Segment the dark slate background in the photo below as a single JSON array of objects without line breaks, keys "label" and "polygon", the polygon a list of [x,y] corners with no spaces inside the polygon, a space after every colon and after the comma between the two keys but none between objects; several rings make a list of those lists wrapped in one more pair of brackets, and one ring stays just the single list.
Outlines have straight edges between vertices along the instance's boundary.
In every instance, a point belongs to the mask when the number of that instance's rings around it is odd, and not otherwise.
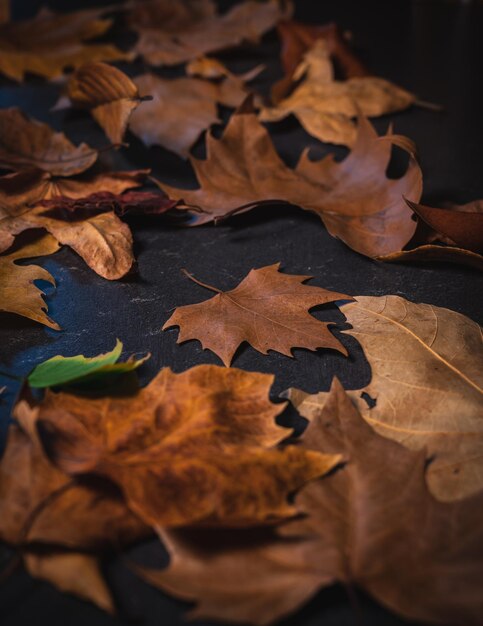
[{"label": "dark slate background", "polygon": [[[174,307],[204,300],[211,294],[187,279],[180,270],[185,267],[203,281],[224,289],[234,288],[250,269],[280,261],[286,272],[314,275],[312,284],[354,295],[398,294],[410,300],[448,307],[481,322],[481,278],[475,271],[456,266],[383,265],[358,255],[328,235],[318,218],[291,206],[274,206],[232,219],[223,225],[179,230],[161,219],[131,218],[137,264],[129,276],[111,283],[95,275],[75,253],[65,248],[52,257],[38,261],[56,277],[57,290],[48,289],[49,314],[63,327],[60,333],[13,315],[0,314],[0,370],[22,377],[37,363],[55,355],[96,354],[112,349],[118,336],[124,343],[126,355],[152,352],[152,358],[139,370],[143,385],[162,367],[167,365],[179,372],[200,363],[220,363],[214,354],[202,351],[198,341],[176,346],[177,330],[160,331]],[[356,0],[297,1],[296,18],[314,23],[334,20],[353,33],[356,50],[373,71],[415,92],[421,99],[444,105],[444,114],[416,108],[375,121],[381,133],[392,120],[397,132],[406,134],[417,142],[424,174],[424,201],[436,203],[447,200],[464,202],[483,197],[483,109],[481,35],[483,24],[483,5],[462,3]],[[183,623],[184,605],[139,582],[116,556],[107,560],[106,571],[119,605],[119,616],[113,619],[89,605],[18,572],[0,587],[0,623],[5,626],[86,626],[124,626],[130,624],[176,626]],[[369,382],[370,369],[356,341],[341,335],[351,354],[348,359],[329,351],[294,350],[294,360],[274,353],[264,357],[246,345],[236,355],[234,367],[275,374],[274,397],[291,385],[312,392],[327,389],[334,374],[349,388],[357,388]],[[61,87],[31,76],[22,86],[0,78],[0,107],[19,106],[29,114],[65,131],[74,142],[83,140],[96,147],[106,146],[107,140],[88,114],[76,112],[51,112]],[[319,594],[304,610],[283,623],[287,626],[344,625],[393,626],[405,624],[359,592],[361,608],[358,617],[342,588],[334,587]],[[151,167],[155,176],[179,187],[196,185],[189,163],[159,147],[146,149],[135,137],[129,136],[130,149],[102,155],[112,167],[129,169]],[[268,67],[255,84],[263,92],[280,75],[277,38],[273,32],[263,38],[262,46],[219,55],[233,71],[243,71],[263,61]],[[293,166],[304,147],[310,145],[316,157],[331,150],[308,136],[292,118],[269,128],[283,160]],[[1,399],[0,442],[4,437],[17,386],[10,378],[0,377],[0,384],[8,387]],[[40,7],[40,0],[14,0],[14,18],[30,17]],[[135,550],[135,556],[145,562],[163,562],[162,550],[151,544]],[[344,327],[343,316],[332,307],[322,307],[314,313],[315,317],[339,321],[339,331]],[[135,39],[117,23],[112,34],[120,44],[126,46]],[[50,2],[52,9],[67,10],[95,4],[90,2]],[[140,60],[132,65],[118,65],[133,76],[146,70]],[[160,75],[174,77],[183,73],[178,67],[159,70]],[[194,147],[196,155],[203,155],[203,140]],[[392,166],[395,175],[403,166],[397,158]]]}]

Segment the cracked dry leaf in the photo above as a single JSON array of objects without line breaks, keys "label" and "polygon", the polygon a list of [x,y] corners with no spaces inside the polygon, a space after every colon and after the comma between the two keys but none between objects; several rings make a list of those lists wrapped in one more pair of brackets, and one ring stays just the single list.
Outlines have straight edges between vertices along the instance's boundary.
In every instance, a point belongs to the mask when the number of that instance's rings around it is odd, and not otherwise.
[{"label": "cracked dry leaf", "polygon": [[60,247],[57,241],[48,234],[41,238],[9,254],[0,256],[0,311],[18,314],[38,322],[56,330],[60,330],[60,326],[47,315],[47,306],[43,298],[44,292],[33,283],[37,280],[42,280],[55,285],[55,280],[48,271],[38,265],[17,265],[16,261],[55,253]]},{"label": "cracked dry leaf", "polygon": [[318,590],[336,583],[359,586],[384,606],[408,619],[440,624],[454,623],[475,626],[481,623],[483,604],[480,582],[483,576],[483,530],[480,522],[483,499],[482,494],[454,503],[440,503],[431,496],[425,484],[425,453],[412,451],[375,433],[363,420],[335,379],[326,406],[316,412],[303,438],[303,448],[328,453],[341,452],[348,463],[331,474],[306,486],[296,498],[296,506],[304,517],[279,526],[277,538],[242,543],[233,530],[231,545],[229,539],[184,529],[162,531],[161,536],[171,555],[171,564],[163,571],[136,569],[146,581],[179,598],[197,604],[190,617],[253,624],[265,626],[295,611],[314,596]]},{"label": "cracked dry leaf", "polygon": [[84,42],[104,34],[111,26],[113,20],[101,18],[107,11],[107,7],[60,14],[56,14],[44,9],[34,18],[25,21],[0,24],[0,73],[16,81],[23,81],[26,73],[33,73],[48,79],[61,77],[66,67],[77,67],[89,61],[111,61],[132,59],[132,54],[123,52],[110,43],[85,44]]},{"label": "cracked dry leaf", "polygon": [[415,100],[413,95],[383,78],[372,76],[357,76],[343,81],[335,80],[328,45],[323,39],[319,39],[305,55],[303,61],[297,68],[294,75],[294,80],[304,77],[302,81],[289,96],[278,102],[276,106],[263,108],[260,113],[260,120],[267,122],[276,122],[284,119],[291,114],[295,115],[306,131],[320,141],[351,146],[355,143],[357,136],[357,129],[352,119],[361,114],[368,117],[374,117],[407,109]]},{"label": "cracked dry leaf", "polygon": [[224,292],[189,277],[201,286],[217,293],[212,299],[200,303],[178,307],[164,325],[163,330],[177,325],[180,329],[177,343],[195,339],[200,341],[203,349],[209,349],[220,357],[225,366],[229,367],[238,348],[245,342],[264,355],[270,350],[292,357],[292,348],[305,348],[311,350],[322,348],[334,349],[347,356],[347,351],[328,329],[333,323],[321,322],[309,314],[308,310],[318,305],[344,300],[353,299],[349,296],[310,285],[302,284],[312,276],[289,275],[279,272],[280,262],[273,265],[251,270],[235,289]]},{"label": "cracked dry leaf", "polygon": [[154,98],[131,116],[129,128],[146,146],[161,145],[184,158],[188,157],[190,149],[202,133],[212,125],[220,122],[217,107],[217,103],[235,108],[244,101],[248,93],[243,78],[230,74],[217,83],[194,78],[165,79],[150,73],[136,77],[134,81],[141,93],[149,94]]},{"label": "cracked dry leaf", "polygon": [[[180,201],[179,208],[203,210],[192,214],[192,224],[196,225],[223,218],[233,213],[251,209],[260,204],[287,202],[316,213],[322,220],[331,234],[362,254],[373,257],[398,251],[411,239],[416,227],[411,211],[404,201],[402,196],[418,202],[422,189],[422,174],[414,155],[414,147],[410,139],[397,135],[378,136],[371,124],[363,117],[359,119],[357,140],[352,151],[342,162],[336,162],[332,154],[319,161],[310,161],[307,151],[303,153],[295,170],[287,167],[278,155],[267,131],[258,121],[249,104],[245,103],[230,119],[222,137],[218,140],[211,134],[207,135],[207,158],[203,160],[189,157],[201,188],[195,190],[177,189],[161,182],[157,183],[169,197]],[[406,173],[400,179],[387,179],[386,172],[393,144],[403,148],[410,156]]]},{"label": "cracked dry leaf", "polygon": [[295,446],[275,447],[291,432],[275,424],[274,418],[284,409],[284,404],[272,404],[267,396],[274,376],[202,364],[178,375],[164,368],[148,386],[133,396],[118,398],[88,399],[67,394],[47,392],[44,400],[36,408],[41,434],[51,459],[65,472],[74,475],[95,475],[109,479],[119,486],[131,510],[152,527],[203,524],[238,526],[270,523],[293,514],[295,508],[287,501],[288,496],[308,481],[329,471],[339,460],[339,456],[305,452]]},{"label": "cracked dry leaf", "polygon": [[[343,332],[356,338],[361,344],[372,371],[372,380],[365,388],[347,392],[363,417],[380,434],[395,440],[412,449],[426,449],[428,457],[433,459],[427,471],[428,486],[434,496],[443,501],[450,501],[470,495],[483,488],[483,459],[481,453],[483,442],[483,349],[480,326],[468,318],[454,311],[426,304],[416,304],[397,296],[370,297],[358,296],[355,301],[341,307],[353,329]],[[323,392],[312,396],[292,389],[290,400],[302,415],[309,419],[322,408],[328,395]],[[371,409],[361,395],[364,391],[377,403]]]},{"label": "cracked dry leaf", "polygon": [[9,170],[21,170],[37,168],[56,176],[69,176],[81,173],[93,165],[97,159],[98,151],[83,143],[76,147],[67,138],[64,133],[55,131],[48,125],[28,118],[24,113],[17,108],[0,109],[0,167]]},{"label": "cracked dry leaf", "polygon": [[0,252],[11,246],[16,235],[33,228],[43,228],[53,235],[61,244],[67,245],[77,252],[92,269],[101,276],[111,280],[119,278],[128,272],[134,260],[132,249],[132,237],[130,229],[112,211],[73,221],[54,218],[44,214],[46,210],[41,202],[60,195],[75,199],[83,198],[87,194],[109,191],[118,195],[125,190],[141,185],[146,178],[147,170],[103,173],[93,176],[69,179],[52,177],[48,174],[39,170],[31,170],[0,178]]},{"label": "cracked dry leaf", "polygon": [[130,116],[142,101],[136,86],[128,76],[118,69],[108,64],[98,62],[84,64],[71,76],[67,85],[66,96],[74,106],[87,109],[102,128],[112,143],[120,144],[127,128]]},{"label": "cracked dry leaf", "polygon": [[256,43],[264,33],[274,27],[278,21],[289,16],[291,12],[291,3],[280,0],[267,0],[263,2],[248,0],[238,3],[223,15],[217,14],[215,4],[209,0],[178,0],[175,4],[169,0],[136,3],[127,16],[129,26],[138,33],[139,39],[134,48],[135,52],[140,55],[151,65],[173,65],[186,62],[209,53],[237,46],[245,42]]}]

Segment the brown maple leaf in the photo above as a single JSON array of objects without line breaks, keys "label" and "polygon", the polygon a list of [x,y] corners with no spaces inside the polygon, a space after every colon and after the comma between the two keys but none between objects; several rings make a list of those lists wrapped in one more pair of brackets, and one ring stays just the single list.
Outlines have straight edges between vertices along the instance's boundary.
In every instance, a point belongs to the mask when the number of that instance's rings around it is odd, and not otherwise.
[{"label": "brown maple leaf", "polygon": [[118,145],[122,142],[130,117],[133,112],[144,99],[150,99],[150,97],[141,98],[136,86],[128,76],[118,69],[110,65],[99,62],[93,62],[82,65],[70,78],[67,84],[66,94],[59,102],[55,108],[60,108],[69,102],[76,107],[87,109],[102,128],[111,142]]},{"label": "brown maple leaf", "polygon": [[46,213],[53,216],[62,215],[66,212],[72,214],[73,219],[79,219],[79,215],[84,218],[86,214],[112,211],[121,216],[128,214],[151,215],[160,215],[176,206],[176,202],[159,193],[136,191],[128,191],[118,195],[107,191],[93,193],[81,198],[71,198],[63,196],[57,196],[50,199],[41,201],[39,205],[47,209]]},{"label": "brown maple leaf", "polygon": [[188,61],[208,53],[231,48],[246,42],[256,43],[264,32],[268,31],[280,20],[290,15],[291,9],[290,3],[277,0],[268,0],[264,2],[249,0],[237,4],[223,15],[217,15],[214,3],[210,0],[179,0],[175,4],[169,0],[152,0],[154,1],[136,3],[127,16],[129,26],[138,33],[139,39],[133,50],[153,65],[172,65]]},{"label": "brown maple leaf", "polygon": [[64,474],[48,460],[36,432],[36,412],[30,408],[26,400],[21,400],[15,410],[16,423],[9,425],[6,448],[0,462],[0,539],[17,548],[29,572],[34,576],[47,580],[62,590],[70,592],[93,602],[105,610],[113,612],[113,601],[100,572],[97,557],[80,551],[93,551],[116,550],[127,544],[149,536],[152,532],[137,518],[127,508],[118,490],[111,484],[98,479],[78,480]]},{"label": "brown maple leaf", "polygon": [[46,209],[41,202],[59,196],[78,199],[90,194],[107,191],[117,195],[130,188],[141,185],[147,176],[148,170],[104,173],[92,176],[71,178],[57,178],[39,170],[31,170],[0,178],[0,252],[12,246],[15,236],[26,230],[34,228],[43,228],[53,235],[59,243],[67,245],[74,249],[96,273],[108,279],[118,279],[129,271],[134,259],[132,249],[132,237],[129,227],[120,220],[113,211],[92,216],[76,221],[68,221],[44,215]]},{"label": "brown maple leaf", "polygon": [[[427,471],[428,486],[434,496],[443,501],[453,500],[473,494],[483,488],[483,460],[480,453],[483,443],[482,409],[483,405],[483,345],[480,325],[455,311],[426,304],[416,304],[397,296],[370,297],[358,296],[355,301],[341,307],[353,329],[344,332],[356,338],[361,344],[372,371],[371,382],[363,388],[348,392],[363,417],[379,433],[412,449],[426,449],[429,457],[434,458]],[[313,396],[292,390],[291,399],[302,415],[308,419],[317,414],[326,401],[327,394],[323,392]],[[362,396],[365,392],[376,402],[371,408]]]},{"label": "brown maple leaf", "polygon": [[16,81],[22,81],[28,71],[49,79],[60,77],[66,67],[77,67],[89,61],[103,61],[128,60],[132,58],[132,53],[125,53],[108,43],[92,44],[86,45],[84,42],[104,34],[111,26],[113,20],[101,18],[108,9],[104,7],[56,15],[44,9],[33,19],[25,21],[0,24],[0,72]]},{"label": "brown maple leaf", "polygon": [[266,625],[296,610],[320,589],[338,582],[349,586],[358,585],[383,605],[409,619],[441,624],[455,623],[475,626],[480,623],[483,606],[480,584],[483,574],[483,532],[480,520],[483,498],[482,494],[454,503],[440,503],[433,499],[425,484],[426,453],[411,451],[378,435],[364,422],[338,382],[334,381],[326,406],[316,413],[303,439],[305,449],[328,452],[341,451],[348,462],[332,474],[306,486],[296,498],[296,505],[305,518],[289,522],[279,528],[278,538],[242,545],[235,533],[232,544],[181,529],[161,533],[171,555],[171,563],[165,571],[138,570],[147,581],[180,598],[198,603],[191,617]]},{"label": "brown maple leaf", "polygon": [[35,409],[42,436],[50,456],[60,469],[72,475],[92,474],[108,478],[120,487],[131,509],[151,526],[175,526],[199,523],[236,526],[270,522],[292,515],[294,511],[286,497],[309,480],[326,472],[339,461],[339,456],[305,452],[293,445],[282,449],[274,447],[291,432],[276,425],[274,419],[285,406],[269,402],[268,392],[273,380],[272,376],[233,369],[202,365],[177,375],[164,368],[150,384],[136,395],[127,398],[87,399],[63,393],[47,393],[44,400]]},{"label": "brown maple leaf", "polygon": [[43,280],[55,285],[55,280],[48,271],[37,265],[17,265],[16,261],[55,253],[59,248],[58,242],[48,234],[36,241],[8,254],[0,256],[0,311],[18,314],[43,324],[56,330],[60,330],[59,325],[46,314],[47,306],[43,299],[43,292],[33,282],[37,280]]},{"label": "brown maple leaf", "polygon": [[[256,74],[250,73],[247,78],[243,76],[238,77],[228,72],[218,83],[192,78],[165,79],[151,73],[136,77],[134,81],[141,93],[149,94],[154,98],[131,116],[130,130],[148,146],[161,145],[186,159],[190,149],[202,132],[219,121],[217,103],[234,108],[241,104],[247,96],[247,89],[244,81],[253,78]],[[193,69],[193,65],[191,71],[206,71],[206,67]]]},{"label": "brown maple leaf", "polygon": [[69,176],[81,173],[93,165],[97,159],[99,153],[84,143],[76,147],[67,138],[64,133],[55,131],[46,124],[30,119],[17,108],[0,109],[0,168],[11,170],[21,170],[37,168],[57,176]]},{"label": "brown maple leaf", "polygon": [[360,114],[370,117],[396,112],[409,107],[415,100],[413,95],[383,78],[372,76],[357,76],[343,81],[335,80],[328,44],[321,38],[305,54],[303,60],[294,73],[295,80],[303,77],[302,81],[289,96],[278,102],[276,106],[262,108],[260,115],[262,121],[275,122],[284,119],[291,114],[295,115],[301,124],[308,133],[322,141],[352,146],[357,138],[357,131],[352,119]]},{"label": "brown maple leaf", "polygon": [[271,91],[272,102],[276,104],[288,93],[294,83],[294,72],[301,62],[305,54],[320,38],[326,43],[332,59],[342,71],[344,78],[361,77],[370,75],[369,71],[353,52],[346,37],[335,23],[320,25],[307,24],[290,20],[280,22],[277,26],[278,35],[281,41],[281,60],[285,76],[273,85]]},{"label": "brown maple leaf", "polygon": [[178,307],[164,325],[163,330],[175,326],[180,328],[178,344],[195,338],[201,342],[203,349],[209,349],[220,357],[225,366],[229,367],[238,348],[245,341],[264,355],[271,349],[292,358],[292,349],[296,347],[309,349],[328,348],[337,350],[347,356],[346,348],[329,332],[330,323],[319,321],[308,313],[309,309],[319,305],[352,298],[346,295],[303,284],[310,276],[287,275],[279,272],[280,262],[273,265],[251,270],[236,288],[226,292],[200,282],[189,275],[193,281],[218,294],[206,302]]},{"label": "brown maple leaf", "polygon": [[[398,135],[379,137],[368,121],[363,117],[359,119],[357,140],[352,151],[344,161],[338,163],[331,154],[319,161],[311,161],[304,151],[295,170],[287,167],[278,155],[267,131],[258,121],[249,103],[245,103],[230,119],[222,137],[218,140],[212,134],[207,134],[207,159],[190,158],[201,188],[193,190],[178,189],[162,183],[157,183],[169,197],[182,201],[187,209],[195,207],[203,211],[193,216],[193,224],[201,224],[266,203],[288,202],[314,212],[320,217],[331,234],[341,239],[354,250],[369,256],[376,256],[401,250],[414,234],[416,224],[412,219],[412,212],[403,200],[403,196],[418,201],[422,190],[422,174],[413,154],[415,149],[411,141]],[[387,179],[386,171],[391,155],[392,144],[398,145],[411,154],[407,172],[400,179]]]}]

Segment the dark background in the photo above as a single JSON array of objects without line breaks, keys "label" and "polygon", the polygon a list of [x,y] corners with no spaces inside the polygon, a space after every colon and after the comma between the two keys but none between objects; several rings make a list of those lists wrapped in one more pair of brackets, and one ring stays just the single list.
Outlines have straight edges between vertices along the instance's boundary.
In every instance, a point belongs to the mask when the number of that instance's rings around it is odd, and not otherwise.
[{"label": "dark background", "polygon": [[[185,267],[203,281],[224,289],[233,288],[251,269],[280,261],[285,272],[314,275],[313,284],[353,295],[397,294],[411,300],[450,308],[481,322],[480,276],[475,271],[456,266],[379,264],[354,252],[328,235],[318,217],[289,206],[275,206],[233,219],[223,225],[180,230],[159,219],[129,219],[135,242],[136,268],[122,280],[110,282],[99,277],[69,248],[37,263],[48,269],[58,282],[56,292],[49,288],[49,313],[64,329],[59,333],[14,315],[0,314],[0,370],[23,377],[39,362],[58,354],[91,356],[112,349],[117,336],[123,341],[126,355],[152,352],[152,358],[139,370],[143,385],[162,367],[166,365],[179,372],[200,363],[220,363],[214,354],[202,351],[198,341],[176,346],[177,330],[160,331],[174,307],[204,300],[211,294],[187,279],[180,270]],[[354,47],[372,71],[416,93],[419,98],[445,106],[444,114],[416,108],[374,121],[380,132],[393,120],[396,131],[416,140],[424,173],[424,200],[431,205],[448,200],[464,202],[483,197],[483,106],[481,34],[483,30],[483,5],[469,3],[354,0],[297,0],[295,18],[313,23],[332,21],[353,32]],[[143,584],[132,575],[118,557],[107,560],[106,572],[119,604],[119,617],[111,618],[90,605],[18,572],[0,587],[0,623],[4,626],[86,626],[123,626],[129,624],[175,626],[183,623],[184,605]],[[294,360],[274,353],[264,357],[246,345],[235,355],[234,367],[275,374],[274,397],[291,385],[312,392],[327,388],[335,374],[347,388],[357,388],[369,382],[370,370],[357,343],[344,335],[341,339],[351,352],[348,360],[335,352],[294,350]],[[83,140],[96,147],[107,145],[106,137],[87,114],[75,112],[50,112],[61,87],[31,76],[22,86],[0,77],[0,108],[15,106],[65,132],[75,143]],[[283,624],[287,626],[341,625],[392,626],[405,624],[360,593],[361,612],[358,618],[341,588],[336,587],[321,593],[303,610]],[[148,149],[129,134],[130,149],[102,157],[113,167],[129,169],[152,167],[154,175],[171,184],[193,187],[195,180],[189,164],[160,147]],[[218,55],[233,71],[242,71],[262,62],[268,67],[254,85],[263,91],[281,75],[278,40],[273,32],[264,37],[261,46]],[[333,149],[308,136],[292,118],[269,129],[283,159],[292,166],[305,146],[312,146],[315,157]],[[1,397],[0,442],[4,437],[17,386],[9,378],[0,377],[0,384],[9,387]],[[15,19],[32,16],[42,3],[36,0],[13,0]],[[153,544],[135,550],[140,560],[164,559],[161,549]],[[340,320],[339,329],[344,328],[343,317],[334,308],[324,307],[314,313],[320,319]],[[52,9],[69,10],[95,4],[94,2],[50,2]],[[112,33],[121,46],[135,39],[117,23]],[[146,70],[141,61],[119,66],[133,76]],[[164,76],[181,75],[179,67],[157,70]],[[197,155],[203,154],[203,140],[194,147]],[[394,173],[402,165],[396,159]]]}]

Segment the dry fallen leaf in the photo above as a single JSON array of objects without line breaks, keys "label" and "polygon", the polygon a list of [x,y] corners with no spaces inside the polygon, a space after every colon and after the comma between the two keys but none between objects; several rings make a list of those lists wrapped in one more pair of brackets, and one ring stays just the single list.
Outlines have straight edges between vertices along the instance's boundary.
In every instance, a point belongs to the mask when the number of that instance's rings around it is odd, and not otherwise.
[{"label": "dry fallen leaf", "polygon": [[291,114],[295,115],[306,131],[321,141],[352,146],[356,140],[357,130],[352,119],[360,114],[370,117],[396,112],[409,107],[414,101],[414,96],[408,92],[382,78],[371,76],[357,76],[343,81],[335,80],[328,44],[320,38],[305,55],[303,61],[297,68],[294,75],[295,80],[303,77],[302,81],[289,96],[279,102],[276,106],[263,108],[260,113],[260,120],[270,122],[280,121]]},{"label": "dry fallen leaf", "polygon": [[226,14],[217,15],[215,4],[210,0],[178,0],[175,4],[169,0],[154,0],[150,2],[136,2],[127,17],[129,26],[138,33],[139,39],[133,50],[152,65],[173,65],[191,60],[208,53],[231,48],[246,42],[256,43],[264,32],[268,31],[280,20],[289,16],[291,12],[291,4],[282,0],[268,0],[264,2],[249,0],[236,4]]},{"label": "dry fallen leaf", "polygon": [[101,17],[108,10],[104,7],[62,14],[56,14],[44,9],[33,19],[25,21],[0,24],[0,72],[13,80],[22,81],[28,71],[49,79],[60,77],[66,67],[77,67],[89,61],[104,61],[127,60],[132,59],[132,54],[123,52],[110,43],[86,44],[84,42],[104,34],[111,27],[112,21]]},{"label": "dry fallen leaf", "polygon": [[483,271],[483,256],[463,249],[452,246],[430,245],[422,245],[415,248],[392,253],[388,255],[384,255],[376,258],[381,261],[398,263],[413,262],[417,263],[422,262],[433,262],[452,263],[464,265]]},{"label": "dry fallen leaf", "polygon": [[306,482],[325,473],[338,462],[339,456],[307,453],[292,445],[282,449],[274,447],[291,432],[276,425],[274,419],[284,408],[283,404],[272,404],[267,397],[273,376],[202,365],[177,375],[164,368],[149,385],[134,396],[119,398],[88,399],[67,394],[47,392],[44,400],[36,408],[41,433],[50,456],[60,469],[72,475],[93,474],[110,479],[120,487],[130,508],[150,526],[175,526],[199,523],[236,526],[270,522],[292,515],[294,510],[286,498]]},{"label": "dry fallen leaf", "polygon": [[[414,148],[407,138],[395,135],[379,137],[366,118],[360,118],[357,138],[354,148],[345,160],[337,163],[331,154],[317,162],[309,160],[307,152],[303,153],[295,171],[287,167],[278,155],[267,131],[258,121],[251,109],[247,111],[245,104],[232,116],[221,139],[207,134],[207,159],[203,160],[189,157],[201,188],[193,190],[177,189],[163,183],[157,183],[169,197],[183,202],[187,209],[199,208],[204,212],[193,213],[193,224],[200,224],[225,217],[232,213],[250,209],[262,203],[288,202],[318,214],[331,234],[341,239],[353,249],[368,256],[376,256],[398,251],[411,239],[416,227],[411,211],[404,201],[402,196],[418,202],[422,189],[422,173],[413,155]],[[406,173],[399,179],[387,179],[386,171],[391,155],[392,144],[400,146],[411,155]]]},{"label": "dry fallen leaf", "polygon": [[165,79],[151,73],[134,78],[134,82],[141,93],[151,95],[153,99],[132,115],[129,126],[132,133],[138,137],[148,146],[159,144],[184,158],[188,156],[190,149],[202,132],[219,121],[217,103],[230,107],[238,107],[247,96],[244,78],[229,74],[216,83],[194,78]]},{"label": "dry fallen leaf", "polygon": [[344,78],[360,77],[370,75],[368,70],[352,51],[346,38],[339,27],[334,23],[319,25],[307,24],[291,20],[280,22],[277,26],[277,30],[281,43],[281,61],[285,76],[273,85],[271,91],[271,97],[272,103],[277,104],[290,90],[294,83],[293,73],[302,61],[305,54],[318,40],[322,39],[327,44],[331,57],[342,71]]},{"label": "dry fallen leaf", "polygon": [[76,251],[95,272],[107,279],[118,279],[129,271],[134,259],[132,251],[132,237],[129,227],[118,218],[113,211],[86,217],[77,221],[69,221],[53,218],[44,214],[46,210],[41,202],[59,196],[76,199],[106,190],[118,195],[127,189],[141,185],[146,178],[147,170],[104,173],[94,176],[69,179],[65,178],[54,178],[44,172],[32,170],[0,178],[0,252],[12,246],[15,236],[26,230],[34,228],[42,228],[48,231],[61,243],[69,246]]},{"label": "dry fallen leaf", "polygon": [[83,65],[71,76],[67,85],[66,94],[67,99],[75,106],[89,110],[96,121],[101,126],[112,143],[121,144],[132,112],[137,108],[141,101],[137,87],[128,76],[118,69],[105,63],[94,62]]},{"label": "dry fallen leaf", "polygon": [[43,280],[55,286],[55,280],[48,271],[37,265],[17,265],[15,261],[34,257],[50,255],[57,251],[60,247],[57,241],[48,234],[32,243],[6,255],[0,256],[0,311],[14,313],[39,322],[53,329],[60,330],[59,325],[46,314],[47,306],[43,299],[43,292],[33,282],[37,280]]},{"label": "dry fallen leaf", "polygon": [[20,170],[38,168],[53,175],[64,176],[70,176],[81,173],[94,164],[98,156],[98,152],[84,143],[76,147],[67,138],[64,133],[55,131],[46,124],[30,119],[17,108],[0,109],[0,167],[9,170]]},{"label": "dry fallen leaf", "polygon": [[180,328],[178,344],[195,338],[201,342],[203,349],[209,349],[220,357],[225,366],[229,367],[238,348],[245,342],[263,354],[273,350],[290,357],[295,347],[313,350],[320,348],[335,349],[347,356],[346,348],[328,331],[331,323],[321,322],[308,313],[309,309],[319,305],[353,298],[318,287],[303,284],[310,276],[287,275],[279,272],[280,263],[273,265],[251,270],[235,289],[225,292],[195,280],[198,284],[218,294],[212,298],[200,303],[178,307],[164,325],[163,330],[175,326]]},{"label": "dry fallen leaf", "polygon": [[180,598],[198,603],[190,617],[266,625],[296,610],[320,589],[338,582],[352,588],[357,584],[383,605],[408,619],[440,624],[454,623],[477,626],[481,621],[483,606],[480,582],[483,576],[483,530],[480,522],[483,499],[482,494],[456,503],[439,503],[431,497],[425,484],[425,453],[409,450],[376,434],[362,419],[338,382],[334,381],[326,406],[315,414],[303,440],[304,448],[329,453],[340,450],[348,462],[332,474],[306,486],[296,498],[296,506],[305,517],[280,526],[278,538],[240,545],[234,532],[231,548],[228,541],[185,530],[162,531],[161,535],[171,555],[171,563],[165,571],[138,569],[145,580]]},{"label": "dry fallen leaf", "polygon": [[[447,309],[426,304],[415,304],[397,296],[371,297],[358,296],[355,302],[343,306],[342,310],[353,329],[344,332],[354,337],[361,343],[372,370],[371,382],[363,389],[347,392],[367,422],[380,434],[395,440],[412,449],[426,449],[429,457],[434,458],[427,471],[428,487],[439,500],[447,501],[465,497],[483,488],[483,459],[480,453],[483,442],[483,347],[479,325],[463,315]],[[291,400],[305,418],[310,419],[324,404],[328,394],[322,393],[313,396],[293,390]],[[361,395],[364,391],[377,403],[371,409]]]}]

